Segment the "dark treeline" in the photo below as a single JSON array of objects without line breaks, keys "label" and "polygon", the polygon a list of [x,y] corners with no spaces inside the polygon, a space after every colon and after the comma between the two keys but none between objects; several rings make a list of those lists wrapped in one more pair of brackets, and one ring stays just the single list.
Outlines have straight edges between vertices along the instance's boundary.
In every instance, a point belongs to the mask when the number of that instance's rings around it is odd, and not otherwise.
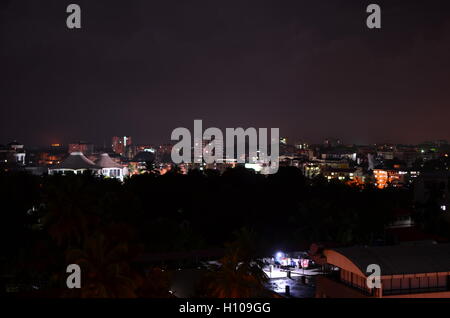
[{"label": "dark treeline", "polygon": [[[0,197],[2,204],[1,258],[3,281],[6,285],[9,277],[26,281],[34,280],[51,281],[64,274],[66,264],[78,260],[87,264],[93,272],[108,273],[103,267],[113,264],[119,272],[134,275],[130,264],[141,254],[197,250],[221,247],[234,240],[236,231],[246,231],[255,236],[253,250],[260,256],[268,256],[276,250],[304,250],[313,242],[331,242],[342,245],[389,243],[383,227],[391,221],[394,209],[412,208],[411,190],[388,189],[380,191],[368,185],[363,189],[338,182],[328,182],[320,177],[313,180],[305,179],[297,168],[282,167],[276,175],[263,176],[242,168],[231,169],[220,175],[214,171],[192,171],[186,176],[173,171],[161,176],[149,173],[128,178],[123,184],[113,179],[102,179],[91,175],[47,176],[41,177],[17,173],[0,174]],[[164,289],[146,286],[144,278],[138,287],[110,287],[111,290],[121,290],[120,296],[131,295],[165,297]],[[108,281],[108,277],[97,274],[94,279]],[[166,278],[160,276],[158,281],[162,285]]]}]

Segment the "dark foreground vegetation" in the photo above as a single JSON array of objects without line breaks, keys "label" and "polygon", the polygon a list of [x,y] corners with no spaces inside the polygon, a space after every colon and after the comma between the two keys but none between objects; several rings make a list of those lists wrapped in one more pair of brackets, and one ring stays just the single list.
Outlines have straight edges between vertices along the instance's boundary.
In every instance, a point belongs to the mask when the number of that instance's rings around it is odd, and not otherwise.
[{"label": "dark foreground vegetation", "polygon": [[[213,171],[193,171],[186,175],[170,172],[162,176],[148,173],[127,179],[123,184],[113,179],[102,179],[91,175],[53,176],[38,177],[26,174],[0,174],[1,224],[1,292],[12,291],[26,296],[75,297],[169,297],[170,271],[163,271],[165,264],[156,262],[143,265],[136,261],[142,256],[225,248],[221,260],[222,266],[210,268],[198,288],[198,297],[237,297],[266,296],[263,285],[266,279],[256,258],[271,255],[278,249],[291,250],[307,249],[311,242],[333,242],[340,245],[369,244],[389,244],[390,240],[385,231],[385,225],[389,223],[396,209],[411,209],[413,202],[411,191],[407,189],[394,189],[378,190],[368,185],[363,188],[349,186],[342,183],[330,183],[321,178],[306,180],[297,168],[281,168],[277,174],[269,176],[256,175],[249,170],[236,168],[219,175]],[[83,288],[69,291],[66,287],[66,266],[72,263],[79,264],[83,270]],[[430,228],[439,232],[443,229]],[[426,222],[436,223],[434,219]]]}]

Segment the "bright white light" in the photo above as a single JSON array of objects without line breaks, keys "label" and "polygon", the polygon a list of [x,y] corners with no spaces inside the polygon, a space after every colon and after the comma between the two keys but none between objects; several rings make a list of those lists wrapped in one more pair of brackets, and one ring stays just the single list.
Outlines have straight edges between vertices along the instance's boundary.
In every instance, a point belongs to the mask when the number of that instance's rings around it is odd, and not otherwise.
[{"label": "bright white light", "polygon": [[277,258],[281,258],[283,255],[283,253],[282,252],[278,252],[276,255]]},{"label": "bright white light", "polygon": [[446,207],[447,209],[446,205],[442,205],[441,208],[442,211],[446,211]]},{"label": "bright white light", "polygon": [[260,172],[262,170],[262,166],[259,164],[245,163],[245,168],[250,169],[256,170],[254,171],[256,172]]}]

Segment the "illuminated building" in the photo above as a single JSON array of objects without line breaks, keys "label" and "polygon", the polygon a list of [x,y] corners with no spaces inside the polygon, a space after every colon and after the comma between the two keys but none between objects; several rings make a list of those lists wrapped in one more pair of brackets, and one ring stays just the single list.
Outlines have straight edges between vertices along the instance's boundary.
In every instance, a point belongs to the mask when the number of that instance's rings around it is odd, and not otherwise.
[{"label": "illuminated building", "polygon": [[85,157],[83,153],[79,152],[72,152],[67,158],[60,163],[48,169],[50,175],[57,174],[65,174],[69,173],[78,174],[82,174],[86,171],[92,171],[97,174],[101,168],[93,162],[86,157]]},{"label": "illuminated building", "polygon": [[127,169],[121,165],[113,161],[107,153],[102,153],[104,154],[101,154],[99,159],[95,162],[95,165],[101,168],[100,174],[101,173],[104,177],[112,178],[116,178],[122,181],[123,181],[125,175],[127,175]]},{"label": "illuminated building", "polygon": [[154,147],[150,145],[138,145],[135,147],[137,152],[148,152],[155,153],[156,151],[155,147]]},{"label": "illuminated building", "polygon": [[67,155],[67,148],[60,144],[52,144],[50,148],[39,149],[30,153],[30,164],[36,164],[39,166],[51,166],[60,163]]},{"label": "illuminated building", "polygon": [[92,143],[84,142],[81,141],[77,143],[72,143],[68,145],[68,152],[71,153],[78,152],[82,152],[84,155],[89,156],[93,154],[94,150],[94,146]]},{"label": "illuminated building", "polygon": [[49,175],[60,174],[65,175],[69,173],[76,174],[82,174],[86,171],[90,171],[99,176],[102,176],[110,178],[116,178],[122,181],[128,173],[128,169],[113,161],[108,154],[104,153],[100,155],[100,156],[95,162],[89,159],[80,152],[73,152],[63,161],[49,168]]},{"label": "illuminated building", "polygon": [[39,152],[37,155],[37,164],[43,166],[49,166],[60,163],[63,159],[65,155],[65,153],[58,153],[47,151],[43,151],[45,152]]},{"label": "illuminated building", "polygon": [[125,151],[123,156],[128,159],[131,159],[139,152],[137,147],[134,145],[130,145],[125,148]]},{"label": "illuminated building", "polygon": [[394,187],[402,187],[406,185],[411,177],[411,173],[405,170],[397,169],[374,169],[373,172],[375,180],[375,186],[379,188],[379,189],[383,189],[389,186]]},{"label": "illuminated building", "polygon": [[339,170],[346,169],[350,169],[350,166],[348,160],[332,160],[316,159],[302,164],[302,171],[305,177],[312,178],[320,174],[324,171],[335,169]]},{"label": "illuminated building", "polygon": [[331,180],[336,179],[341,181],[350,180],[355,180],[358,176],[358,178],[362,178],[362,171],[358,170],[354,168],[345,168],[341,169],[331,168],[326,168],[322,169],[321,173],[327,180]]},{"label": "illuminated building", "polygon": [[341,160],[331,160],[317,159],[312,162],[319,164],[318,165],[322,168],[320,169],[327,168],[342,169],[346,169],[350,168],[350,166],[348,160],[343,159]]},{"label": "illuminated building", "polygon": [[305,150],[309,149],[309,144],[304,142],[300,142],[296,144],[295,145],[296,148],[301,150]]},{"label": "illuminated building", "polygon": [[8,144],[9,149],[11,149],[13,153],[13,157],[15,162],[20,165],[25,165],[26,162],[25,161],[26,153],[24,149],[24,145],[17,142],[13,142]]},{"label": "illuminated building", "polygon": [[0,146],[0,160],[3,166],[4,165],[11,165],[9,164],[22,166],[26,164],[26,153],[24,149],[24,145],[14,141],[14,142],[9,143],[6,147],[4,146]]},{"label": "illuminated building", "polygon": [[374,169],[373,172],[375,180],[375,186],[379,188],[379,189],[383,189],[387,187],[388,183],[388,174],[386,170],[378,169]]},{"label": "illuminated building", "polygon": [[321,156],[322,160],[341,160],[346,159],[354,161],[356,161],[357,157],[357,153],[356,153],[355,149],[340,148],[334,148],[336,149],[326,150],[322,151]]},{"label": "illuminated building", "polygon": [[[316,159],[309,162],[304,163],[302,166],[302,171],[305,177],[309,178],[313,178],[318,175],[325,171],[330,171],[334,169],[343,171],[350,168],[349,162],[346,160],[332,160]],[[350,176],[349,174],[353,172],[348,172],[345,176]]]},{"label": "illuminated building", "polygon": [[123,136],[119,137],[117,136],[113,136],[115,137],[112,137],[112,151],[122,156],[125,154],[126,150],[126,148],[132,144],[132,141],[131,137],[127,136]]},{"label": "illuminated building", "polygon": [[383,158],[385,160],[393,160],[395,157],[394,151],[392,150],[388,150],[384,151],[379,151],[377,152],[377,156]]},{"label": "illuminated building", "polygon": [[[317,276],[316,293],[316,298],[366,298],[370,297],[377,298],[450,298],[450,244],[423,244],[421,245],[405,245],[374,247],[353,247],[333,249],[326,249],[312,257],[314,261],[331,269],[327,276]],[[380,270],[380,288],[371,288],[367,283],[367,279],[373,270],[368,271],[368,266],[372,264],[378,265]]]},{"label": "illuminated building", "polygon": [[320,174],[320,167],[318,164],[314,163],[307,163],[303,165],[303,175],[306,177],[311,179]]}]

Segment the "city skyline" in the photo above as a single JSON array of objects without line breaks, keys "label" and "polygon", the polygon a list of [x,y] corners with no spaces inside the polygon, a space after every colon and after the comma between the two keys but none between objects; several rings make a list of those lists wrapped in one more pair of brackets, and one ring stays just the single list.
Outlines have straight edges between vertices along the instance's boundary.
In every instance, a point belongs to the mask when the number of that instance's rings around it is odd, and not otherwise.
[{"label": "city skyline", "polygon": [[[72,138],[65,142],[57,141],[46,144],[42,143],[38,144],[29,144],[23,143],[21,139],[14,138],[7,140],[0,140],[0,146],[6,146],[11,143],[18,143],[26,145],[26,148],[31,149],[38,149],[51,147],[64,148],[70,149],[73,145],[83,144],[103,150],[109,149],[113,152],[117,152],[114,145],[117,138],[126,138],[133,139],[133,143],[128,144],[134,146],[148,146],[155,147],[167,145],[175,145],[178,141],[169,139],[159,142],[147,142],[143,140],[136,142],[134,137],[130,136],[111,136],[110,138],[101,142],[93,142],[92,139],[82,139]],[[299,146],[304,144],[310,146],[327,146],[329,142],[338,142],[331,147],[374,146],[392,145],[413,147],[423,145],[429,145],[448,144],[448,139],[436,138],[428,140],[422,140],[419,142],[409,143],[399,142],[395,140],[366,143],[355,143],[336,137],[330,136],[316,142],[312,142],[304,138],[295,139],[281,135],[279,143],[292,146]]]}]

